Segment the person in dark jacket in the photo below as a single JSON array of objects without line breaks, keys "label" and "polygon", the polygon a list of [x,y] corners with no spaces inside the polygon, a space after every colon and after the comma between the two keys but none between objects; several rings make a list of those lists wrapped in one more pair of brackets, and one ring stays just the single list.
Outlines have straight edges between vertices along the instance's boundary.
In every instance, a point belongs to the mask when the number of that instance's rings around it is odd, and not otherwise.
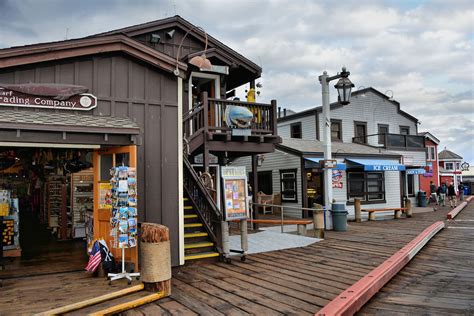
[{"label": "person in dark jacket", "polygon": [[457,205],[456,193],[455,189],[454,184],[452,181],[448,187],[448,196],[450,203],[451,208],[456,207]]},{"label": "person in dark jacket", "polygon": [[439,192],[439,205],[442,205],[444,207],[446,206],[446,202],[445,204],[446,199],[447,187],[445,183],[442,183],[440,187],[438,188]]}]

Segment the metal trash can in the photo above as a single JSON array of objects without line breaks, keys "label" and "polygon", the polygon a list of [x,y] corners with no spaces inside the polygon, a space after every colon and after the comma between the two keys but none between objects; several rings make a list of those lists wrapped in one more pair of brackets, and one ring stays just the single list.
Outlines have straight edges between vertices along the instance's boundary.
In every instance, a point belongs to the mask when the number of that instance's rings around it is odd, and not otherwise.
[{"label": "metal trash can", "polygon": [[334,231],[346,231],[347,229],[347,217],[348,213],[345,208],[345,204],[339,203],[334,203],[333,205],[332,203],[332,208],[331,213],[332,211],[333,227]]},{"label": "metal trash can", "polygon": [[422,191],[419,191],[418,194],[418,206],[421,207],[426,207],[427,205],[426,192]]}]

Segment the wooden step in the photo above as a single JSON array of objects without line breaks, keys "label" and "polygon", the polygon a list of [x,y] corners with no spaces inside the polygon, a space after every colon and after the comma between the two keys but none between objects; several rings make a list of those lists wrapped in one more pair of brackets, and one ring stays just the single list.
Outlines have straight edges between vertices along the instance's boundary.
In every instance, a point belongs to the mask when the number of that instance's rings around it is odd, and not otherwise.
[{"label": "wooden step", "polygon": [[191,260],[195,260],[208,258],[217,257],[219,256],[219,253],[215,252],[206,252],[204,253],[199,253],[191,255],[189,255],[185,256],[185,261]]},{"label": "wooden step", "polygon": [[189,228],[201,227],[204,225],[201,223],[187,223],[189,224],[184,224],[184,228],[186,228],[184,229]]},{"label": "wooden step", "polygon": [[199,232],[195,233],[188,233],[184,234],[184,238],[188,238],[203,237],[207,237],[208,235],[208,233],[206,232]]},{"label": "wooden step", "polygon": [[183,198],[183,202],[184,200],[185,202],[190,200],[188,199],[190,198]]},{"label": "wooden step", "polygon": [[188,215],[184,215],[184,219],[191,219],[198,218],[198,215],[196,214],[186,214]]},{"label": "wooden step", "polygon": [[212,242],[196,242],[198,243],[193,243],[185,244],[184,247],[186,249],[190,249],[201,248],[214,246],[214,243]]},{"label": "wooden step", "polygon": [[193,208],[193,206],[184,206],[184,210],[192,210]]}]

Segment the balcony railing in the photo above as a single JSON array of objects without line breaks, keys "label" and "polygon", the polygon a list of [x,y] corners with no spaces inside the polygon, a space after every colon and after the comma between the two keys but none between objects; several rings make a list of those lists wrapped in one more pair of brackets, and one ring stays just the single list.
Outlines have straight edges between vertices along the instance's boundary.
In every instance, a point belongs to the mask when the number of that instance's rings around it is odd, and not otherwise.
[{"label": "balcony railing", "polygon": [[200,103],[189,110],[183,117],[183,129],[186,134],[186,138],[190,140],[202,132],[207,133],[215,133],[232,135],[233,127],[228,125],[225,119],[226,109],[230,106],[238,106],[247,108],[252,112],[254,117],[248,129],[246,136],[254,136],[277,135],[276,110],[276,101],[272,100],[271,104],[252,103],[211,98],[208,98],[205,91]]},{"label": "balcony railing", "polygon": [[412,135],[397,134],[385,133],[381,133],[377,134],[374,134],[356,137],[353,137],[353,142],[374,145],[379,145],[384,148],[391,149],[420,149],[425,148],[424,140],[424,136]]}]

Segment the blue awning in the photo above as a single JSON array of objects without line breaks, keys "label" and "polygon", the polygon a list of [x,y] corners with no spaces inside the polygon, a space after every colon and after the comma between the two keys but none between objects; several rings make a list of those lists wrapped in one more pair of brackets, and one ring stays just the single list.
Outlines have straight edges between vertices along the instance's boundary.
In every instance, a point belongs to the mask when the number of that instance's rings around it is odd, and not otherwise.
[{"label": "blue awning", "polygon": [[[320,164],[319,164],[321,160],[325,160],[322,158],[305,158],[307,157],[303,158],[306,160],[305,167],[308,168],[320,168]],[[333,169],[335,170],[346,170],[346,164],[342,163],[337,163],[336,168]]]},{"label": "blue awning", "polygon": [[364,167],[364,171],[403,171],[406,169],[404,165],[398,163],[385,160],[371,159],[346,159],[347,162],[358,165],[358,166],[362,166]]},{"label": "blue awning", "polygon": [[426,170],[422,168],[418,168],[420,169],[406,169],[406,173],[408,174],[417,175],[425,174],[426,172]]}]

